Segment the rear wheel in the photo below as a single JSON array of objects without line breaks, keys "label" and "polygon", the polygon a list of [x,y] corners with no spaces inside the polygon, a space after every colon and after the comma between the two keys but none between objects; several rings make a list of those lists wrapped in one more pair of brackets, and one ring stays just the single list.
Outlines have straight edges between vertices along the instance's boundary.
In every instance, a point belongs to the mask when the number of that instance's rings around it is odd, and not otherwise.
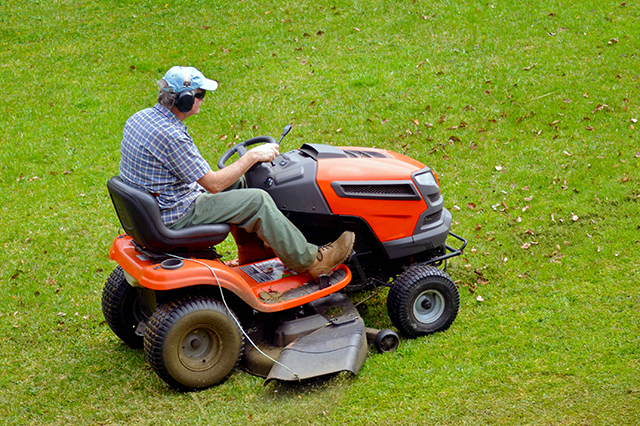
[{"label": "rear wheel", "polygon": [[144,320],[141,302],[137,291],[126,280],[123,269],[118,265],[108,278],[105,284],[102,295],[102,308],[103,314],[107,323],[113,332],[125,343],[131,347],[138,349],[143,347],[143,337],[136,334],[136,329],[139,323]]},{"label": "rear wheel", "polygon": [[415,266],[402,273],[395,281],[390,290],[387,302],[389,316],[396,327],[405,335],[409,337],[417,337],[431,334],[448,329],[455,319],[459,308],[459,294],[456,285],[446,273],[436,268],[428,266]]},{"label": "rear wheel", "polygon": [[188,297],[159,307],[154,313],[145,332],[144,343],[146,358],[159,377],[174,388],[184,391],[203,389],[223,382],[231,375],[240,360],[243,349],[243,336],[237,325],[235,315],[231,312],[219,301],[204,297]]}]

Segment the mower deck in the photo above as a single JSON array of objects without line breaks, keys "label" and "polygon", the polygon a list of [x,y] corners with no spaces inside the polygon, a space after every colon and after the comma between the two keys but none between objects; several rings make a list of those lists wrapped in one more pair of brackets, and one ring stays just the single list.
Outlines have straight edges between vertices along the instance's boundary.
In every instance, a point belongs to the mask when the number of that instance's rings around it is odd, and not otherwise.
[{"label": "mower deck", "polygon": [[[246,342],[241,367],[252,374],[266,378],[266,381],[277,380],[287,381],[300,380],[345,371],[357,374],[365,361],[369,349],[363,320],[350,300],[343,294],[335,293],[310,303],[308,307],[309,315],[282,319],[280,323],[268,322],[261,316],[254,318],[248,326],[249,336],[261,351]],[[275,363],[259,351],[278,361]],[[273,329],[273,323],[278,325]]]}]

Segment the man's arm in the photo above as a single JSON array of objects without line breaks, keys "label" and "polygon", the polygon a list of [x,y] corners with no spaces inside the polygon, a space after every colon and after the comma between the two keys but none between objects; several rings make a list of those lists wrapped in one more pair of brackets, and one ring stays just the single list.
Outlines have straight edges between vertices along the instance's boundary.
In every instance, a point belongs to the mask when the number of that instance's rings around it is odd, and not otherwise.
[{"label": "man's arm", "polygon": [[222,169],[215,171],[210,170],[201,178],[197,182],[210,193],[217,193],[222,191],[230,186],[234,183],[256,163],[261,162],[273,161],[279,153],[279,145],[270,143],[256,147],[250,150],[236,161],[230,165]]}]

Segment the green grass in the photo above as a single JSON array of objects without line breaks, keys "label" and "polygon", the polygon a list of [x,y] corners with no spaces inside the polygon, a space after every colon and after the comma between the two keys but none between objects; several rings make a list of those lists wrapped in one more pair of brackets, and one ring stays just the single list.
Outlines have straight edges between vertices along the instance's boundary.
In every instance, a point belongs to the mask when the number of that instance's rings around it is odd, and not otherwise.
[{"label": "green grass", "polygon": [[[630,425],[640,422],[640,298],[638,287],[640,172],[640,117],[639,8],[633,1],[481,2],[300,1],[295,3],[240,1],[25,1],[0,4],[0,81],[4,98],[0,108],[0,245],[0,372],[0,422],[7,424],[247,424]],[[186,122],[201,151],[213,164],[230,143],[262,134],[278,135],[285,123],[295,124],[282,149],[294,149],[304,142],[379,147],[405,153],[437,170],[447,206],[454,214],[453,231],[470,240],[465,255],[450,262],[449,272],[462,292],[459,318],[446,333],[403,342],[395,354],[371,354],[357,377],[343,376],[301,384],[262,386],[262,380],[239,371],[224,385],[194,394],[176,394],[157,378],[140,352],[125,348],[104,323],[99,305],[102,285],[114,266],[107,249],[120,230],[105,188],[106,179],[117,173],[122,125],[131,114],[155,102],[155,83],[172,64],[192,65],[221,82],[218,92],[206,99],[200,115]],[[365,320],[369,326],[390,327],[383,293],[369,302]],[[226,258],[234,257],[233,243],[221,246]]]}]

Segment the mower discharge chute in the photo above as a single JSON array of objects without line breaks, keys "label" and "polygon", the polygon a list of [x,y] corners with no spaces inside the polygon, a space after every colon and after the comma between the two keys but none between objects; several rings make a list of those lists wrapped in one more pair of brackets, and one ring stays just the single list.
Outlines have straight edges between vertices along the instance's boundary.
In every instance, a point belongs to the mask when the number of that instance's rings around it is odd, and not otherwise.
[{"label": "mower discharge chute", "polygon": [[[396,350],[399,340],[395,331],[368,329],[344,291],[361,289],[373,284],[390,285],[387,307],[392,322],[406,337],[416,337],[446,330],[456,318],[459,305],[458,289],[448,275],[436,267],[462,252],[467,241],[449,232],[452,217],[444,207],[436,175],[424,165],[408,157],[386,150],[308,144],[278,156],[273,162],[258,164],[246,173],[247,186],[267,190],[281,210],[311,242],[320,245],[333,240],[345,230],[356,232],[354,254],[330,276],[315,282],[308,275],[291,272],[276,258],[245,265],[231,266],[222,262],[214,247],[228,237],[229,224],[201,225],[174,231],[163,225],[154,196],[112,177],[107,184],[116,212],[126,233],[115,238],[109,254],[118,264],[103,289],[102,308],[108,325],[119,338],[134,348],[144,347],[146,358],[160,378],[179,390],[198,390],[223,382],[238,365],[253,374],[272,380],[299,380],[342,371],[359,372],[372,343],[380,352]],[[276,140],[262,135],[234,146],[219,159],[220,168],[236,153],[243,156],[248,146]],[[449,234],[463,243],[459,250],[446,243]]]}]

